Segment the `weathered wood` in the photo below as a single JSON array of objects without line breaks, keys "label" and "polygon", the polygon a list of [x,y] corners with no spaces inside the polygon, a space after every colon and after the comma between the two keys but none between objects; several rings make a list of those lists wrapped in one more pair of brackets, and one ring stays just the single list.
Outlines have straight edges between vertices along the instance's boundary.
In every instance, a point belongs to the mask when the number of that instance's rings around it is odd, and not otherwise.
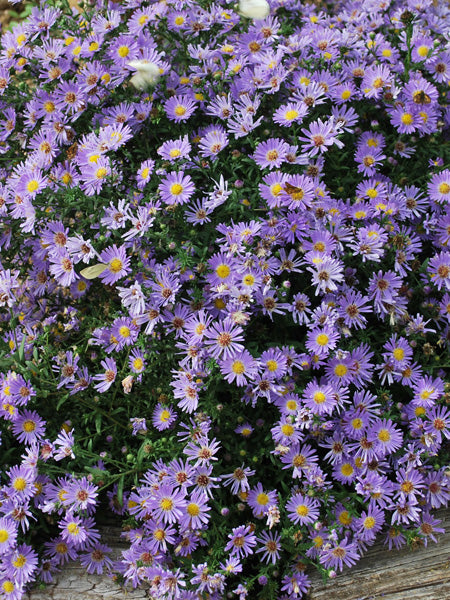
[{"label": "weathered wood", "polygon": [[334,579],[324,585],[318,573],[311,574],[313,585],[309,598],[312,600],[450,600],[450,510],[437,512],[438,518],[444,519],[441,527],[445,527],[446,533],[439,536],[439,544],[430,543],[427,547],[420,547],[416,549],[405,548],[398,551],[389,551],[380,541],[372,547],[358,564],[351,569],[346,569]]},{"label": "weathered wood", "polygon": [[[372,547],[361,561],[351,569],[347,569],[325,585],[317,572],[311,574],[313,585],[308,598],[312,600],[450,600],[450,510],[437,512],[437,517],[443,519],[442,527],[446,528],[446,533],[439,536],[439,544],[430,543],[427,548],[423,547],[412,550],[408,548],[390,552],[380,542]],[[84,600],[142,600],[147,597],[145,590],[123,590],[107,576],[88,575],[78,563],[72,563],[64,566],[61,572],[55,578],[55,582],[42,590],[35,589],[26,595],[26,600],[80,600],[80,593]],[[114,548],[115,557],[125,547],[124,543],[119,541],[120,529],[115,527],[104,530],[103,541]]]}]

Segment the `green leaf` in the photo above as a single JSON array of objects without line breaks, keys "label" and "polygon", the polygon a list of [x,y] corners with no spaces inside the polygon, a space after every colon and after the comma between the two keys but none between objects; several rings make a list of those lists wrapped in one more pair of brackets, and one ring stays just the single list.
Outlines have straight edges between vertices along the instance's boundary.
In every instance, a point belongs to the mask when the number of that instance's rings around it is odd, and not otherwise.
[{"label": "green leaf", "polygon": [[122,475],[119,480],[117,495],[117,499],[120,505],[123,506],[123,499],[124,483],[125,475]]}]

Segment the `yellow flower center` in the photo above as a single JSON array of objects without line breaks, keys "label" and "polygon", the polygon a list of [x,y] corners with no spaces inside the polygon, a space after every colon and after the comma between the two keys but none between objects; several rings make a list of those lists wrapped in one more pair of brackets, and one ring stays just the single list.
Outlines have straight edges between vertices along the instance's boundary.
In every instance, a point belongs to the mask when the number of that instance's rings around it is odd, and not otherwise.
[{"label": "yellow flower center", "polygon": [[291,109],[292,110],[288,110],[285,114],[285,118],[287,121],[291,121],[298,117],[299,114],[297,110]]},{"label": "yellow flower center", "polygon": [[233,362],[232,367],[232,371],[237,374],[241,374],[245,372],[245,366],[243,362],[238,360],[237,360]]},{"label": "yellow flower center", "polygon": [[404,113],[401,118],[401,122],[405,125],[411,125],[413,122],[413,115],[410,113]]},{"label": "yellow flower center", "polygon": [[176,158],[176,157],[180,156],[181,152],[179,149],[175,148],[171,150],[170,150],[169,154],[172,158]]},{"label": "yellow flower center", "polygon": [[62,182],[66,185],[68,185],[72,180],[72,176],[68,173],[64,173],[64,174],[61,178]]},{"label": "yellow flower center", "polygon": [[340,523],[346,526],[350,525],[352,521],[352,518],[348,512],[349,511],[344,511],[339,515],[339,519]]},{"label": "yellow flower center", "polygon": [[290,410],[296,410],[297,408],[297,402],[294,400],[289,400],[286,404],[287,409]]},{"label": "yellow flower center", "polygon": [[134,368],[138,371],[143,368],[143,360],[140,358],[136,358],[133,363]]},{"label": "yellow flower center", "polygon": [[181,184],[177,183],[175,184],[173,184],[170,188],[170,193],[175,196],[176,196],[180,195],[183,191],[183,187]]},{"label": "yellow flower center", "polygon": [[344,463],[341,467],[341,473],[346,477],[348,477],[352,475],[354,471],[354,470],[351,464],[349,463]]},{"label": "yellow flower center", "polygon": [[281,430],[284,436],[288,437],[292,436],[294,432],[294,428],[292,425],[288,424],[284,424],[281,426]]},{"label": "yellow flower center", "polygon": [[404,359],[405,353],[403,349],[401,348],[395,348],[393,352],[393,357],[394,355],[395,360],[400,361]]},{"label": "yellow flower center", "polygon": [[304,517],[308,515],[309,513],[309,509],[306,505],[302,504],[296,507],[296,511],[299,516]]},{"label": "yellow flower center", "polygon": [[363,424],[362,420],[360,418],[356,418],[351,421],[351,423],[353,428],[357,430],[362,428]]},{"label": "yellow flower center", "polygon": [[130,51],[128,47],[124,45],[118,48],[118,51],[117,51],[120,57],[123,58],[127,57]]},{"label": "yellow flower center", "polygon": [[438,187],[439,192],[442,194],[449,194],[450,192],[450,186],[448,183],[444,182],[442,182]]},{"label": "yellow flower center", "polygon": [[160,421],[165,422],[170,418],[170,413],[167,409],[163,409],[160,415]]},{"label": "yellow flower center", "polygon": [[378,439],[383,442],[387,442],[390,441],[391,437],[391,436],[388,430],[386,429],[381,429],[378,433]]},{"label": "yellow flower center", "polygon": [[328,344],[329,338],[326,334],[322,333],[323,334],[319,334],[316,339],[316,343],[320,346],[324,346]]},{"label": "yellow flower center", "polygon": [[269,502],[269,498],[267,494],[263,492],[259,494],[258,494],[256,498],[256,502],[261,505],[264,506]]},{"label": "yellow flower center", "polygon": [[96,178],[99,179],[105,178],[108,172],[106,168],[104,167],[100,167],[96,172]]},{"label": "yellow flower center", "polygon": [[187,511],[190,516],[198,516],[198,515],[200,512],[200,508],[198,504],[194,503],[189,503],[187,506]]},{"label": "yellow flower center", "polygon": [[22,491],[26,489],[27,485],[26,479],[22,477],[18,477],[14,480],[13,485],[14,489],[15,489],[18,491]]},{"label": "yellow flower center", "polygon": [[274,360],[268,360],[266,363],[267,369],[271,372],[272,372],[276,371],[278,367],[278,363]]},{"label": "yellow flower center", "polygon": [[29,433],[33,432],[36,428],[36,424],[34,421],[30,420],[25,420],[22,426],[23,431]]},{"label": "yellow flower center", "polygon": [[218,277],[222,279],[224,279],[228,277],[231,271],[230,267],[228,265],[222,264],[221,264],[215,270]]},{"label": "yellow flower center", "polygon": [[181,26],[185,21],[184,17],[180,15],[181,16],[177,16],[174,21],[176,25]]},{"label": "yellow flower center", "polygon": [[385,57],[391,57],[392,53],[393,52],[389,49],[385,49],[382,51],[382,55]]},{"label": "yellow flower center", "polygon": [[88,50],[92,52],[98,50],[99,46],[98,42],[94,42],[96,41],[90,43]]},{"label": "yellow flower center", "polygon": [[28,182],[27,187],[28,192],[32,193],[33,192],[37,190],[39,186],[39,184],[37,180],[32,180]]},{"label": "yellow flower center", "polygon": [[15,587],[13,582],[8,580],[2,584],[2,587],[5,593],[11,593],[14,591]]},{"label": "yellow flower center", "polygon": [[349,90],[344,90],[341,95],[341,97],[344,101],[345,100],[349,99],[351,95],[351,91]]},{"label": "yellow flower center", "polygon": [[25,565],[27,561],[26,557],[22,554],[19,554],[15,560],[13,562],[13,566],[17,568],[21,568]]},{"label": "yellow flower center", "polygon": [[0,529],[0,543],[4,543],[9,539],[9,535],[8,531],[4,529]]},{"label": "yellow flower center", "polygon": [[109,264],[109,270],[114,273],[117,273],[121,271],[123,267],[123,265],[122,261],[118,258],[114,258]]},{"label": "yellow flower center", "polygon": [[127,338],[130,336],[130,330],[127,326],[123,326],[119,328],[119,333],[122,337]]},{"label": "yellow flower center", "polygon": [[187,109],[183,106],[181,105],[177,105],[174,110],[174,111],[177,116],[181,116],[185,114]]},{"label": "yellow flower center", "polygon": [[429,49],[427,46],[423,45],[422,45],[418,47],[417,52],[419,56],[423,58],[427,56],[429,51]]},{"label": "yellow flower center", "polygon": [[173,501],[169,498],[163,498],[160,502],[160,506],[162,510],[167,511],[168,511],[172,510],[173,506]]},{"label": "yellow flower center", "polygon": [[348,371],[347,367],[343,364],[337,364],[334,370],[335,375],[339,377],[342,377],[346,375]]},{"label": "yellow flower center", "polygon": [[320,391],[316,391],[313,397],[313,399],[316,404],[320,404],[324,403],[326,399],[326,395],[322,392]]},{"label": "yellow flower center", "polygon": [[79,532],[79,527],[76,523],[72,522],[73,523],[69,523],[67,527],[67,531],[72,535],[77,535]]}]

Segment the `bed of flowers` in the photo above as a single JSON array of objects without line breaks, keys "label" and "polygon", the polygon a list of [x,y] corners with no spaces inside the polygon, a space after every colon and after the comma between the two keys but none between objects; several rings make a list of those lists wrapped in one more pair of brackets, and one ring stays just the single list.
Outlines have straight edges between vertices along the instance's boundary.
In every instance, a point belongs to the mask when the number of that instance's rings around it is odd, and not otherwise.
[{"label": "bed of flowers", "polygon": [[[25,21],[1,33],[0,61],[0,599],[19,600],[31,585],[50,583],[65,562],[77,559],[91,573],[111,573],[120,584],[146,587],[156,600],[301,598],[310,587],[309,573],[315,566],[326,578],[355,563],[379,535],[390,549],[435,540],[442,527],[433,512],[449,500],[450,382],[445,380],[450,344],[450,152],[449,148],[450,12],[445,2],[426,0],[349,0],[325,5],[289,0],[241,0],[240,5],[222,0],[121,1],[72,7],[60,1],[40,2]],[[98,517],[110,510],[123,525],[128,547],[114,562],[99,533]]]}]

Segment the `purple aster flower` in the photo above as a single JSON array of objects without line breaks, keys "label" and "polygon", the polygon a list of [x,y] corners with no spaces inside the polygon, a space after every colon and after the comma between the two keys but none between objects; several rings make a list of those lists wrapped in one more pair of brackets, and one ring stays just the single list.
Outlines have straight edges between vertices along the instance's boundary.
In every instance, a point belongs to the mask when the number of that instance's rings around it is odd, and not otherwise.
[{"label": "purple aster flower", "polygon": [[206,157],[215,157],[224,148],[229,144],[229,140],[223,127],[219,126],[214,126],[214,128],[203,135],[199,143],[199,151],[201,156]]},{"label": "purple aster flower", "polygon": [[354,528],[361,540],[365,542],[369,542],[374,540],[377,534],[381,529],[385,521],[384,511],[377,507],[373,506],[367,512],[363,511],[358,519],[355,520],[354,524]]},{"label": "purple aster flower", "polygon": [[74,269],[74,265],[68,253],[58,254],[51,253],[49,257],[50,263],[49,271],[57,280],[60,285],[68,287],[78,278],[78,276]]},{"label": "purple aster flower", "polygon": [[[428,273],[433,283],[440,291],[443,286],[450,291],[450,252],[441,252],[431,259],[428,265]],[[449,196],[449,202],[450,200],[450,194]]]},{"label": "purple aster flower", "polygon": [[308,110],[308,108],[304,102],[290,102],[280,107],[274,112],[273,117],[274,122],[285,127],[290,127],[294,123],[299,123],[302,121]]},{"label": "purple aster flower", "polygon": [[186,492],[183,488],[179,490],[174,489],[172,485],[168,484],[164,484],[159,487],[159,489],[154,491],[151,501],[151,507],[154,518],[161,520],[166,524],[172,524],[182,518],[187,505],[186,496]]},{"label": "purple aster flower", "polygon": [[38,562],[38,555],[32,548],[26,544],[21,544],[15,549],[13,553],[8,556],[8,570],[19,585],[22,585],[31,581],[34,580]]},{"label": "purple aster flower", "polygon": [[42,420],[36,411],[31,411],[25,410],[17,417],[12,426],[13,432],[19,441],[23,443],[30,444],[42,439],[45,432],[45,421]]},{"label": "purple aster flower", "polygon": [[383,354],[383,358],[387,361],[392,363],[396,370],[403,370],[410,362],[413,355],[413,351],[405,338],[399,337],[394,333],[384,346],[385,351]]},{"label": "purple aster flower", "polygon": [[185,513],[180,520],[180,525],[182,529],[187,529],[189,528],[193,530],[204,529],[209,520],[208,512],[210,511],[210,507],[208,505],[208,497],[204,491],[197,489],[195,489],[187,500],[187,503],[185,507]]},{"label": "purple aster flower", "polygon": [[368,439],[376,443],[375,447],[377,454],[386,455],[391,454],[400,448],[402,444],[403,438],[402,432],[398,430],[392,422],[386,419],[381,419],[373,423],[368,430]]},{"label": "purple aster flower", "polygon": [[107,248],[101,253],[100,258],[103,263],[107,265],[107,267],[99,276],[102,282],[108,285],[115,283],[130,272],[130,260],[127,256],[125,247],[123,246],[117,247],[115,244]]},{"label": "purple aster flower", "polygon": [[211,356],[215,358],[221,358],[225,359],[235,357],[237,353],[243,352],[244,347],[240,342],[244,341],[243,332],[242,328],[234,323],[231,319],[227,318],[221,323],[212,323],[206,331],[204,344],[207,346]]},{"label": "purple aster flower", "polygon": [[241,492],[246,492],[250,487],[247,478],[255,474],[255,471],[243,466],[237,468],[230,474],[226,474],[222,475],[222,480],[223,478],[225,486],[231,485],[231,491],[233,494],[237,494]]},{"label": "purple aster flower", "polygon": [[413,386],[414,395],[413,402],[414,405],[427,407],[435,405],[435,400],[444,394],[444,386],[443,381],[439,378],[432,378],[431,376],[425,375]]},{"label": "purple aster flower", "polygon": [[281,583],[281,591],[288,594],[287,598],[285,596],[280,597],[280,600],[286,600],[293,597],[296,598],[301,598],[305,594],[306,594],[311,586],[311,582],[308,576],[301,572],[295,572],[288,575],[284,576]]},{"label": "purple aster flower", "polygon": [[342,148],[345,145],[336,137],[340,132],[341,127],[339,123],[335,123],[331,117],[328,121],[324,122],[320,119],[311,123],[308,129],[302,129],[303,137],[298,137],[299,141],[305,142],[303,149],[310,156],[314,156],[319,153],[323,153],[327,151],[329,146],[336,144],[338,148]]},{"label": "purple aster flower", "polygon": [[403,501],[407,500],[416,503],[416,495],[421,495],[422,494],[421,490],[425,487],[423,476],[416,470],[408,468],[407,469],[401,468],[397,472],[397,484],[395,484],[396,493],[396,497]]},{"label": "purple aster flower", "polygon": [[107,556],[112,550],[106,545],[97,543],[93,547],[89,552],[81,553],[78,557],[83,568],[85,568],[88,573],[101,575],[105,570],[110,570],[113,565],[113,561]]},{"label": "purple aster flower", "polygon": [[97,505],[98,488],[97,486],[88,481],[86,477],[82,477],[81,479],[72,479],[67,488],[67,494],[65,500],[68,505],[72,505],[71,509],[77,512],[84,511],[92,512],[92,509]]},{"label": "purple aster flower", "polygon": [[198,444],[192,441],[187,444],[183,451],[190,459],[195,461],[194,467],[207,465],[212,460],[219,460],[215,455],[218,451],[220,447],[220,443],[214,439],[210,441],[206,438],[203,437],[198,440]]},{"label": "purple aster flower", "polygon": [[169,119],[177,123],[187,120],[194,112],[196,108],[196,102],[190,97],[186,95],[177,95],[168,99],[164,104],[164,108]]},{"label": "purple aster flower", "polygon": [[178,416],[171,406],[165,405],[158,403],[155,408],[153,412],[152,419],[152,424],[158,431],[162,431],[170,428]]},{"label": "purple aster flower", "polygon": [[322,328],[318,328],[313,330],[307,334],[306,348],[311,352],[320,356],[324,356],[328,355],[329,351],[335,348],[339,339],[340,335],[336,330],[329,326]]},{"label": "purple aster flower", "polygon": [[6,517],[0,517],[0,555],[5,555],[3,554],[9,553],[11,548],[15,547],[16,540],[17,536],[17,528],[13,520]]},{"label": "purple aster flower", "polygon": [[290,416],[283,416],[280,420],[271,430],[271,434],[274,441],[289,446],[294,443],[298,443],[303,436],[299,426],[297,424],[293,425],[293,418]]},{"label": "purple aster flower", "polygon": [[81,547],[88,537],[84,521],[81,517],[68,512],[61,520],[58,525],[61,530],[61,536],[67,543],[77,548]]},{"label": "purple aster flower", "polygon": [[125,317],[121,317],[114,320],[111,330],[111,335],[117,340],[117,344],[116,349],[119,350],[126,346],[132,346],[136,341],[138,337],[139,333],[138,329],[131,318]]},{"label": "purple aster flower", "polygon": [[358,561],[360,557],[358,553],[357,545],[353,542],[349,542],[347,537],[346,537],[338,543],[327,545],[328,547],[324,549],[319,558],[320,563],[324,565],[328,569],[337,569],[342,571],[344,565],[351,567]]},{"label": "purple aster flower", "polygon": [[248,492],[247,501],[248,505],[252,508],[253,514],[258,518],[262,518],[270,505],[276,504],[278,498],[276,490],[269,491],[265,491],[261,482],[258,482],[255,488],[253,488]]},{"label": "purple aster flower", "polygon": [[235,380],[237,386],[244,386],[248,384],[248,379],[252,380],[256,377],[258,370],[258,366],[256,361],[247,350],[243,350],[243,351],[220,362],[220,369],[225,378],[225,380],[231,383]]},{"label": "purple aster flower", "polygon": [[445,473],[445,469],[441,469],[438,471],[432,471],[428,473],[424,481],[427,505],[433,508],[438,508],[442,506],[446,506],[450,499],[450,488],[448,476]]},{"label": "purple aster flower", "polygon": [[172,162],[184,158],[188,158],[191,151],[191,146],[186,135],[182,138],[178,138],[177,140],[169,140],[163,143],[157,150],[158,154],[165,160]]},{"label": "purple aster flower", "polygon": [[232,533],[228,534],[229,541],[225,547],[225,551],[230,551],[232,557],[237,556],[238,558],[245,557],[253,553],[253,548],[256,544],[256,536],[251,531],[250,526],[240,526],[232,529]]},{"label": "purple aster flower", "polygon": [[267,167],[271,169],[275,168],[279,168],[286,158],[289,148],[288,144],[283,140],[276,138],[271,138],[269,140],[259,143],[254,153],[253,158],[259,167],[263,168]]},{"label": "purple aster flower", "polygon": [[168,174],[167,178],[162,181],[159,187],[161,198],[164,203],[170,205],[187,203],[194,192],[195,188],[190,175],[185,175],[183,170],[178,172],[173,172]]},{"label": "purple aster flower", "polygon": [[315,414],[321,415],[326,414],[331,414],[336,405],[335,390],[331,385],[325,384],[319,385],[317,382],[313,381],[307,384],[304,390],[302,398],[304,405],[308,408]]},{"label": "purple aster flower", "polygon": [[449,439],[450,437],[450,410],[443,406],[434,406],[427,413],[424,425],[425,432],[429,433],[436,437],[437,441],[441,443],[442,437]]},{"label": "purple aster flower", "polygon": [[108,390],[114,382],[117,374],[117,366],[115,360],[111,358],[107,358],[101,362],[101,366],[105,369],[104,373],[98,374],[93,377],[93,380],[99,382],[93,388],[102,393]]},{"label": "purple aster flower", "polygon": [[150,180],[154,168],[155,162],[149,158],[148,160],[142,162],[138,170],[136,178],[137,178],[137,185],[138,189],[143,190],[146,185]]},{"label": "purple aster flower", "polygon": [[57,461],[61,460],[66,457],[76,458],[73,452],[73,447],[75,443],[73,435],[73,430],[68,432],[63,428],[58,435],[54,442],[54,453],[53,458]]},{"label": "purple aster flower", "polygon": [[312,523],[318,519],[320,503],[317,499],[297,493],[292,496],[286,504],[286,510],[289,518],[293,523],[302,525]]},{"label": "purple aster flower", "polygon": [[262,553],[262,559],[268,564],[270,563],[274,565],[278,561],[280,557],[281,545],[281,536],[276,532],[271,532],[263,531],[260,537],[257,538],[257,541],[263,545],[257,549],[256,553]]},{"label": "purple aster flower", "polygon": [[9,494],[19,503],[20,503],[33,497],[36,491],[35,487],[36,469],[28,467],[25,464],[13,466],[7,473],[9,480]]},{"label": "purple aster flower", "polygon": [[372,297],[377,308],[382,312],[386,312],[385,304],[390,305],[395,304],[398,295],[398,291],[402,284],[402,279],[392,271],[383,272],[381,270],[373,274],[369,282],[368,290],[370,297]]}]

